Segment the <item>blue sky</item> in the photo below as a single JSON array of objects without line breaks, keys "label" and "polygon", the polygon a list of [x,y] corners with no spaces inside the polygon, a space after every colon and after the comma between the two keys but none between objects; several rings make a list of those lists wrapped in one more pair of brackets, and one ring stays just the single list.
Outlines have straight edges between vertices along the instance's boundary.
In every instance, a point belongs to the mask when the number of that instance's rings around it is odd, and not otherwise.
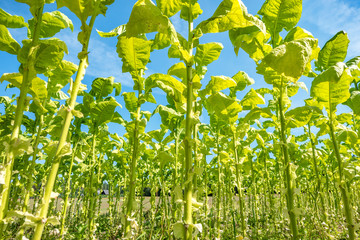
[{"label": "blue sky", "polygon": [[[320,47],[338,31],[343,30],[347,32],[351,41],[347,59],[360,55],[360,1],[356,0],[303,0],[303,11],[299,26],[308,30],[319,40]],[[133,82],[129,74],[122,74],[121,69],[121,61],[116,54],[116,38],[101,38],[94,30],[90,43],[89,65],[83,82],[90,87],[91,81],[97,77],[105,77],[114,76],[115,80],[122,83],[124,92],[132,91]],[[202,82],[204,88],[212,76],[221,75],[232,76],[241,70],[246,72],[255,80],[255,84],[238,94],[238,99],[244,96],[251,87],[255,89],[265,87],[272,88],[262,80],[262,76],[256,74],[256,65],[241,49],[237,57],[226,33],[208,34],[201,38],[200,43],[213,42],[222,42],[224,48],[218,60],[208,66],[208,72]],[[115,0],[114,4],[109,7],[106,17],[99,16],[95,23],[95,28],[104,31],[108,31],[128,21],[135,0]],[[77,42],[77,33],[79,32],[80,24],[75,15],[65,8],[59,9],[73,21],[75,29],[73,33],[68,29],[62,31],[55,36],[67,43],[70,53],[64,58],[78,64],[77,55],[82,46]],[[147,76],[153,73],[165,73],[177,60],[167,58],[167,49],[156,51],[151,54],[151,62],[148,66]],[[26,20],[31,18],[27,5],[12,0],[8,1],[1,0],[0,7],[11,14],[23,16]],[[19,66],[16,57],[5,52],[0,52],[0,74],[11,72],[17,72]],[[217,0],[198,0],[204,13],[195,21],[195,25],[211,16],[221,1]],[[243,0],[249,12],[255,15],[263,3],[263,0]],[[186,36],[187,25],[177,14],[171,19],[177,31]],[[299,89],[299,93],[292,98],[294,107],[303,105],[303,100],[309,97],[308,92]],[[11,29],[11,34],[19,43],[26,38],[26,28],[22,29]],[[160,124],[160,116],[153,116],[148,125],[147,130],[157,129]],[[17,89],[9,89],[5,91],[6,81],[0,87],[0,96],[18,94]],[[153,93],[158,103],[166,105],[165,95],[157,88]],[[128,120],[129,115],[121,97],[116,98],[125,107],[117,110]],[[125,129],[111,124],[110,131],[122,134]],[[56,4],[48,4],[45,11],[56,11]],[[144,110],[153,111],[155,104],[144,104]],[[305,82],[309,90],[311,85],[310,79],[303,78],[300,80]],[[202,121],[207,122],[209,117],[203,116]],[[341,107],[340,111],[350,111],[345,107]],[[0,111],[4,111],[1,106]]]}]

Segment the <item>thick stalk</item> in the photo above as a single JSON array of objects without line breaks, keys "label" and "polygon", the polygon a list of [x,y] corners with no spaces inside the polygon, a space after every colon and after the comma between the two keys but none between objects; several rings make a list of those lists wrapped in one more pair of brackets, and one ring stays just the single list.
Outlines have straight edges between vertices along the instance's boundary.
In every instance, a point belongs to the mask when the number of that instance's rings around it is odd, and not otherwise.
[{"label": "thick stalk", "polygon": [[31,189],[33,185],[33,179],[32,174],[34,171],[34,170],[36,163],[36,157],[39,150],[38,146],[40,141],[40,138],[42,130],[43,124],[43,120],[44,116],[42,115],[40,115],[39,120],[39,122],[37,134],[35,141],[33,145],[34,151],[33,150],[32,160],[31,164],[29,168],[29,178],[27,182],[26,193],[24,202],[23,207],[23,212],[27,212],[30,196],[31,192],[30,188]]},{"label": "thick stalk", "polygon": [[[173,182],[173,190],[175,190],[176,187],[178,182],[177,177],[178,179],[178,169],[177,169],[179,153],[179,138],[178,129],[175,134],[175,161],[174,165]],[[174,193],[175,191],[173,191],[172,196],[172,214],[173,222],[174,224],[177,220],[178,204],[176,204],[175,194]]]},{"label": "thick stalk", "polygon": [[[12,132],[11,134],[10,147],[8,154],[6,155],[5,170],[5,182],[2,186],[1,190],[0,221],[2,221],[6,216],[8,209],[10,192],[11,188],[11,182],[12,172],[16,156],[14,154],[12,146],[19,137],[20,130],[24,112],[26,103],[26,99],[27,95],[32,79],[36,77],[36,73],[34,68],[36,56],[37,52],[39,48],[39,37],[41,26],[44,5],[44,1],[40,1],[42,2],[39,7],[36,11],[34,17],[34,22],[33,37],[31,42],[31,46],[28,54],[26,63],[24,64],[23,71],[23,80],[20,89],[20,94],[17,100],[17,106],[15,112],[14,122]],[[3,223],[0,226],[0,232],[2,228]]]},{"label": "thick stalk", "polygon": [[320,192],[321,188],[321,181],[317,163],[316,161],[315,146],[314,140],[313,140],[311,132],[311,126],[309,121],[308,126],[308,132],[312,149],[312,155],[314,168],[317,181],[317,184],[315,194],[315,202],[317,199],[318,194],[320,195],[321,211],[321,215],[324,221],[327,222],[325,203],[323,194]]},{"label": "thick stalk", "polygon": [[[51,168],[45,187],[45,191],[42,200],[42,204],[39,217],[44,220],[37,223],[33,237],[33,240],[40,240],[45,225],[48,212],[50,196],[54,186],[61,160],[59,157],[61,151],[65,144],[72,118],[72,114],[71,110],[73,110],[75,106],[76,100],[82,79],[83,79],[87,65],[87,55],[84,55],[80,60],[78,71],[73,86],[68,107],[68,110],[64,122],[62,130],[56,152],[55,156],[53,160]],[[90,34],[89,34],[86,41],[83,45],[82,52],[88,52],[88,45],[90,37]],[[90,32],[92,30],[96,16],[92,16],[89,25]]]},{"label": "thick stalk", "polygon": [[[192,62],[190,63],[186,63],[187,79],[187,85],[186,92],[187,104],[185,126],[185,137],[184,141],[185,155],[185,183],[184,200],[185,204],[184,209],[184,220],[185,227],[184,240],[192,240],[193,223],[192,212],[192,205],[193,183],[191,177],[192,177],[193,169],[192,149],[193,147],[192,131],[193,123],[193,95],[192,72]],[[189,1],[188,30],[188,51],[190,56],[192,56],[193,46],[193,40],[192,33],[193,29],[192,8],[192,0]]]},{"label": "thick stalk", "polygon": [[353,210],[352,212],[351,202],[349,198],[349,194],[346,188],[346,184],[343,178],[343,163],[340,154],[338,143],[335,134],[335,130],[333,120],[334,122],[335,116],[335,115],[332,110],[332,105],[330,101],[330,108],[329,123],[331,139],[334,146],[334,150],[336,158],[338,162],[339,174],[339,186],[342,197],[343,202],[345,211],[345,216],[346,218],[349,237],[350,240],[354,240],[356,238],[355,231],[355,226],[353,220]]},{"label": "thick stalk", "polygon": [[234,131],[233,132],[233,145],[235,157],[236,166],[235,164],[236,176],[236,180],[239,198],[240,220],[241,218],[241,232],[243,237],[247,236],[246,235],[246,227],[245,220],[244,207],[244,203],[243,192],[241,184],[240,168],[240,164],[238,154],[238,147],[236,143],[236,135]]},{"label": "thick stalk", "polygon": [[217,129],[216,139],[217,149],[217,166],[218,170],[217,177],[218,182],[216,200],[216,221],[217,225],[216,226],[217,234],[217,238],[219,238],[220,240],[221,234],[220,228],[221,218],[221,211],[220,207],[221,199],[221,185],[222,187],[221,180],[221,167],[220,160],[221,162],[220,151],[220,128],[218,124]]},{"label": "thick stalk", "polygon": [[[131,219],[132,217],[133,206],[135,201],[135,197],[136,181],[137,173],[136,169],[139,149],[139,128],[140,116],[141,116],[140,112],[140,108],[141,106],[139,101],[138,100],[136,114],[135,125],[133,133],[133,141],[132,158],[130,168],[129,185],[128,189],[129,189],[128,197],[126,205],[126,211],[125,218],[126,216],[125,229],[125,237],[131,230],[131,222],[127,219]],[[141,92],[140,91],[139,94],[138,98],[139,100],[141,96]]]},{"label": "thick stalk", "polygon": [[[204,222],[205,224],[208,217],[208,176],[207,169],[206,154],[203,155],[203,159],[204,177],[204,186],[205,192],[204,209]],[[208,231],[203,231],[203,239],[206,239]]]},{"label": "thick stalk", "polygon": [[[90,163],[90,168],[89,185],[88,187],[89,191],[88,195],[89,201],[89,206],[87,210],[88,212],[87,216],[88,226],[88,232],[89,236],[88,237],[89,239],[93,239],[94,227],[95,210],[94,207],[96,199],[96,192],[97,184],[94,184],[94,172],[96,161],[96,147],[97,127],[95,123],[94,126],[94,131],[92,141],[92,155]],[[96,187],[93,186],[95,185]]]},{"label": "thick stalk", "polygon": [[290,224],[292,235],[292,239],[297,240],[298,238],[298,232],[296,216],[294,210],[294,189],[292,176],[290,170],[290,161],[289,156],[286,136],[285,132],[286,130],[285,121],[285,117],[283,107],[284,85],[283,80],[283,76],[281,76],[281,81],[279,101],[279,110],[280,122],[281,126],[280,131],[281,142],[283,153],[284,159],[285,177],[285,181],[287,192],[287,204],[288,212],[290,219]]},{"label": "thick stalk", "polygon": [[66,215],[67,211],[68,201],[71,190],[70,191],[71,177],[72,171],[75,154],[76,152],[77,144],[76,144],[73,151],[70,164],[70,168],[68,173],[68,177],[65,189],[65,196],[63,208],[62,212],[61,225],[60,235],[63,239],[64,238],[63,233],[64,235],[65,223]]}]

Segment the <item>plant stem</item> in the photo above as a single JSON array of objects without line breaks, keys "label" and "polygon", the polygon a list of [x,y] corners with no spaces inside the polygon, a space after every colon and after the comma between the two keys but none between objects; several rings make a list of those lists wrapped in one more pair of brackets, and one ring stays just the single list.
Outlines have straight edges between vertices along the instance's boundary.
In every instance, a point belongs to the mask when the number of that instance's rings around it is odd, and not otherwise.
[{"label": "plant stem", "polygon": [[[0,222],[5,218],[8,211],[9,199],[11,188],[11,182],[12,172],[15,160],[15,155],[13,151],[13,144],[18,140],[22,121],[26,103],[26,99],[27,95],[32,79],[36,77],[36,72],[34,67],[35,63],[36,55],[39,48],[39,38],[40,32],[44,6],[45,2],[41,0],[41,4],[35,12],[34,21],[33,37],[31,43],[29,52],[27,58],[27,60],[23,67],[23,78],[20,90],[20,94],[17,100],[17,106],[15,112],[14,122],[10,142],[10,146],[8,154],[6,154],[5,171],[5,182],[2,187],[0,211]],[[0,225],[0,232],[4,232],[2,230],[3,226],[3,222]]]},{"label": "plant stem", "polygon": [[[140,113],[141,105],[139,100],[138,100],[137,105],[135,124],[134,130],[133,133],[133,141],[132,156],[130,168],[129,185],[129,190],[128,197],[126,205],[125,224],[125,237],[130,233],[131,229],[131,223],[128,219],[132,217],[133,205],[134,207],[135,201],[135,197],[136,181],[137,173],[136,169],[137,165],[137,161],[139,154],[139,150],[138,150],[140,142],[139,137],[139,128],[140,118],[141,114]],[[140,99],[142,94],[140,90],[139,92],[138,99],[139,99]]]},{"label": "plant stem", "polygon": [[338,143],[335,134],[334,122],[335,118],[335,114],[332,109],[332,106],[331,101],[329,102],[330,108],[329,121],[330,133],[331,139],[334,146],[334,150],[336,158],[338,163],[339,173],[339,185],[340,191],[342,195],[342,199],[344,204],[345,214],[347,225],[349,237],[350,240],[354,240],[356,238],[355,231],[355,226],[353,220],[353,213],[351,205],[351,202],[349,198],[349,194],[346,188],[346,184],[343,180],[343,163],[340,154]]},{"label": "plant stem", "polygon": [[309,121],[308,126],[308,132],[311,145],[312,149],[312,155],[314,168],[317,181],[317,184],[315,193],[316,199],[315,197],[315,202],[319,193],[320,195],[321,211],[321,215],[325,223],[326,221],[327,223],[326,211],[324,197],[322,193],[320,193],[321,187],[321,181],[317,163],[316,161],[315,146],[314,140],[313,140],[311,132],[311,126]]},{"label": "plant stem", "polygon": [[286,136],[285,131],[286,131],[285,118],[283,107],[284,86],[283,77],[281,75],[281,81],[279,101],[279,110],[280,122],[281,126],[280,131],[281,142],[283,153],[284,158],[285,178],[285,182],[287,190],[287,204],[288,212],[290,219],[290,224],[292,235],[292,239],[297,240],[298,238],[298,233],[296,216],[294,210],[294,190],[293,181],[290,168],[290,161],[289,156]]},{"label": "plant stem", "polygon": [[[64,122],[60,137],[55,156],[53,160],[50,172],[46,183],[45,190],[44,194],[42,198],[42,202],[39,217],[43,220],[36,224],[35,233],[34,231],[33,240],[40,240],[45,225],[48,212],[50,196],[54,186],[61,160],[59,157],[59,155],[66,142],[67,137],[72,118],[72,110],[74,109],[77,97],[81,82],[85,74],[85,71],[88,64],[87,61],[88,58],[86,53],[80,60],[77,74],[72,89],[67,113]],[[96,16],[91,16],[89,27],[90,31],[85,43],[83,45],[82,52],[88,52],[88,47],[90,36],[91,31],[93,27]]]},{"label": "plant stem", "polygon": [[[192,240],[193,223],[192,212],[192,204],[193,184],[192,180],[193,166],[192,152],[193,144],[192,134],[193,120],[193,95],[192,72],[192,63],[186,63],[187,79],[187,83],[186,94],[187,104],[185,126],[185,137],[184,141],[185,155],[185,183],[184,200],[185,204],[184,209],[184,220],[185,227],[184,240]],[[190,56],[192,56],[193,46],[193,39],[192,34],[193,28],[192,9],[192,5],[191,0],[189,0],[188,29],[188,51]]]},{"label": "plant stem", "polygon": [[235,161],[236,165],[235,164],[236,172],[236,181],[238,190],[239,198],[240,220],[241,218],[241,232],[244,238],[246,235],[246,226],[245,222],[244,205],[243,191],[242,189],[240,171],[240,164],[238,154],[238,147],[236,143],[236,135],[234,130],[233,132],[233,145],[235,157]]}]

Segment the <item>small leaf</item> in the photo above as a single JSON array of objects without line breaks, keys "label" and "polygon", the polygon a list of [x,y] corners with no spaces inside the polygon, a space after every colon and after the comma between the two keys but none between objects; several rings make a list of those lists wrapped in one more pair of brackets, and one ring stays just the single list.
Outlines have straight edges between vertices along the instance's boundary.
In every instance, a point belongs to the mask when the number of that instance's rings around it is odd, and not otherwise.
[{"label": "small leaf", "polygon": [[297,24],[300,19],[302,11],[302,0],[267,0],[262,6],[258,13],[263,16],[263,20],[269,32],[274,36],[279,33],[284,29],[289,31]]},{"label": "small leaf", "polygon": [[311,59],[313,50],[317,49],[317,40],[312,38],[305,38],[293,41],[285,43],[272,50],[263,60],[257,68],[259,73],[264,75],[267,74],[265,70],[266,67],[269,67],[276,71],[278,75],[284,74],[285,76],[293,78],[296,80],[302,76],[306,69],[308,64]]},{"label": "small leaf", "polygon": [[197,64],[198,62],[198,66],[206,66],[212,62],[218,59],[220,55],[222,48],[223,50],[223,46],[221,43],[211,42],[213,43],[200,44],[196,49],[196,53],[194,59]]},{"label": "small leaf", "polygon": [[179,222],[178,222],[173,225],[173,229],[175,238],[183,239],[185,235],[185,228],[183,223]]},{"label": "small leaf", "polygon": [[0,25],[0,51],[5,51],[11,54],[17,55],[20,49],[20,45],[17,42],[11,35],[7,28],[3,25]]},{"label": "small leaf", "polygon": [[117,52],[123,63],[122,72],[128,72],[137,71],[145,68],[146,64],[150,61],[150,56],[151,46],[152,42],[147,40],[143,38],[133,37],[128,38],[124,35],[120,35],[118,38],[117,48]]},{"label": "small leaf", "polygon": [[100,36],[105,38],[118,36],[126,32],[126,24],[122,25],[121,25],[112,30],[108,32],[104,32],[97,30],[96,30],[97,32]]},{"label": "small leaf", "polygon": [[350,41],[347,35],[344,31],[340,31],[333,37],[328,41],[326,43],[319,53],[317,64],[321,69],[325,70],[332,66],[333,66],[338,62],[342,62],[345,60],[347,53],[348,46]]},{"label": "small leaf", "polygon": [[6,12],[2,9],[0,7],[0,25],[3,25],[7,27],[8,28],[19,28],[26,27],[27,25],[25,22],[23,17],[22,16],[18,16],[12,15]]},{"label": "small leaf", "polygon": [[106,97],[113,92],[114,84],[114,77],[110,77],[106,78],[97,78],[92,82],[91,89],[89,93],[92,95],[97,97],[98,99]]},{"label": "small leaf", "polygon": [[227,31],[235,28],[239,28],[256,25],[259,23],[259,19],[247,13],[247,10],[245,6],[241,1],[235,0],[223,0],[220,4],[214,13],[212,17],[202,22],[198,25],[194,31],[195,38],[199,38],[203,34],[210,33],[214,33]]},{"label": "small leaf", "polygon": [[176,14],[181,8],[182,4],[182,0],[156,0],[157,5],[163,14],[167,16],[168,17],[170,17]]},{"label": "small leaf", "polygon": [[220,91],[228,88],[237,86],[236,82],[232,78],[225,76],[211,76],[211,79],[207,85],[205,89],[200,91],[200,95],[204,96],[214,94]]},{"label": "small leaf", "polygon": [[122,94],[124,97],[125,105],[126,109],[130,112],[136,112],[137,107],[138,103],[138,99],[135,94],[135,92],[125,92]]},{"label": "small leaf", "polygon": [[244,97],[241,101],[241,105],[243,106],[244,110],[250,110],[257,106],[259,104],[265,104],[265,99],[253,89],[251,89]]},{"label": "small leaf", "polygon": [[349,88],[352,80],[352,76],[350,74],[350,70],[346,69],[346,65],[340,62],[335,65],[330,67],[326,70],[320,74],[313,80],[310,93],[312,97],[316,97],[318,101],[321,101],[326,107],[328,109],[346,101],[350,96]]},{"label": "small leaf", "polygon": [[312,108],[308,106],[304,106],[302,107],[298,107],[288,111],[288,112],[285,113],[285,117],[287,122],[287,125],[285,125],[289,128],[296,128],[301,127],[307,124],[310,120],[312,116],[312,112],[313,112]]},{"label": "small leaf", "polygon": [[[55,12],[45,12],[42,17],[42,21],[41,25],[39,38],[47,38],[52,37],[61,30],[66,28],[70,28],[73,32],[73,25],[71,20],[64,14],[58,11],[53,11]],[[29,22],[29,28],[28,37],[32,39],[32,31],[30,30],[34,29],[34,19],[30,19]]]}]

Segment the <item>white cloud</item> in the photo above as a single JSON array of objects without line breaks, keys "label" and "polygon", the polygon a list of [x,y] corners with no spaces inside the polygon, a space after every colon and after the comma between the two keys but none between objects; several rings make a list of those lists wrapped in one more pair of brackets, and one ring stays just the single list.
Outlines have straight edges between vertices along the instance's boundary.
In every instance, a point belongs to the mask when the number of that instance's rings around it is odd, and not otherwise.
[{"label": "white cloud", "polygon": [[180,16],[180,12],[179,12],[172,17],[171,16],[171,21],[175,28],[177,32],[181,34],[181,35],[187,39],[187,26],[186,22],[181,19]]},{"label": "white cloud", "polygon": [[349,57],[360,55],[360,6],[351,5],[349,1],[343,0],[303,0],[303,15],[302,20],[309,23],[314,24],[321,32],[333,35],[339,31],[343,30],[348,33],[349,38],[351,42],[350,42],[348,54]]}]

